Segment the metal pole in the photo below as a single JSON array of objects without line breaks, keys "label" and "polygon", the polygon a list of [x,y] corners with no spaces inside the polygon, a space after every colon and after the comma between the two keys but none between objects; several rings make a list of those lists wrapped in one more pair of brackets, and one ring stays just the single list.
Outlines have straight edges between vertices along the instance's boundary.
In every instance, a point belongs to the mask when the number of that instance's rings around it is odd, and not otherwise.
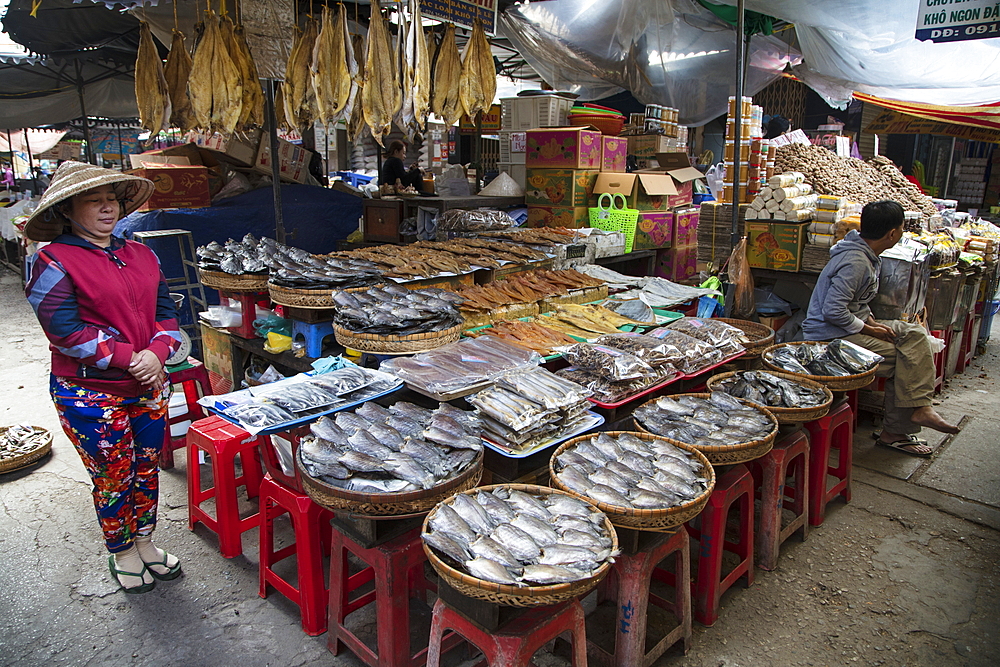
[{"label": "metal pole", "polygon": [[476,128],[475,135],[475,143],[473,147],[473,151],[474,165],[476,174],[476,178],[474,190],[474,194],[478,194],[480,190],[480,185],[483,181],[482,154],[482,121],[483,111],[479,110],[476,114],[475,123]]},{"label": "metal pole", "polygon": [[40,195],[37,177],[33,165],[33,158],[28,137],[28,132],[27,128],[22,128],[22,131],[24,139],[24,143],[28,158],[29,173],[34,186],[33,193],[35,195]]},{"label": "metal pole", "polygon": [[739,227],[739,212],[741,199],[740,176],[741,159],[740,150],[742,135],[742,100],[744,89],[745,65],[744,57],[745,49],[744,22],[744,13],[745,0],[737,0],[736,51],[737,74],[735,95],[736,99],[734,123],[735,137],[733,187],[733,204],[731,226],[731,248],[735,247],[740,238]]},{"label": "metal pole", "polygon": [[945,185],[941,196],[942,200],[948,198],[948,191],[950,187],[950,181],[953,169],[954,155],[956,143],[956,138],[953,136],[947,162],[947,167]]},{"label": "metal pole", "polygon": [[275,228],[276,240],[280,243],[285,244],[285,230],[283,222],[282,199],[280,183],[279,147],[277,133],[277,123],[275,109],[275,91],[276,81],[271,79],[265,79],[265,109],[268,125],[268,135],[270,150],[273,199],[275,218]]},{"label": "metal pole", "polygon": [[77,89],[83,121],[83,131],[86,148],[86,158],[88,163],[94,164],[94,156],[87,114],[84,97],[84,88],[81,71],[82,65],[78,60],[76,64],[77,74]]},{"label": "metal pole", "polygon": [[116,129],[119,146],[119,152],[121,167],[121,171],[124,172],[125,170],[125,163],[121,130],[121,122],[116,123]]}]

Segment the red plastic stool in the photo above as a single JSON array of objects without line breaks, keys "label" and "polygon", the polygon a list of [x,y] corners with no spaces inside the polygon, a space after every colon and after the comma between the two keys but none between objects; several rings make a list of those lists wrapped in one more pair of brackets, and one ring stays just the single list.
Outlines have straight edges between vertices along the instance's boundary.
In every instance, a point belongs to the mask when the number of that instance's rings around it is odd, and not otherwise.
[{"label": "red plastic stool", "polygon": [[219,290],[220,302],[227,298],[239,302],[241,309],[241,325],[227,328],[230,333],[241,338],[248,339],[258,338],[253,323],[256,318],[256,306],[260,304],[265,307],[270,307],[271,302],[267,291],[257,292],[230,292]]},{"label": "red plastic stool", "polygon": [[851,408],[853,415],[852,428],[856,430],[858,425],[859,405],[859,391],[858,389],[842,392],[848,404]]},{"label": "red plastic stool", "polygon": [[[610,654],[594,642],[589,642],[591,665],[614,665],[618,667],[647,667],[653,663],[676,642],[683,641],[684,654],[688,651],[692,632],[689,536],[686,530],[681,529],[655,545],[632,554],[618,556],[610,573],[598,586],[598,603],[610,597],[616,601],[617,611],[614,654]],[[649,603],[672,612],[679,622],[658,643],[647,651],[647,612]],[[674,587],[674,601],[670,602],[651,592],[650,581],[654,578]],[[671,554],[675,555],[674,572],[669,572],[656,566]],[[618,528],[620,540],[626,529]]]},{"label": "red plastic stool", "polygon": [[[240,518],[237,494],[238,486],[245,486],[248,498],[257,497],[263,476],[258,452],[259,438],[251,435],[238,426],[218,416],[213,416],[194,423],[189,430],[187,441],[187,465],[189,528],[194,531],[195,524],[200,522],[218,535],[220,550],[224,558],[232,558],[242,554],[241,534],[259,525],[260,513],[255,512],[244,518]],[[213,477],[213,486],[203,490],[201,486],[201,467],[198,460],[199,450],[209,454]],[[213,518],[200,505],[211,498],[215,498],[216,514]],[[243,470],[242,475],[236,477],[235,458],[240,455]]]},{"label": "red plastic stool", "polygon": [[[422,595],[430,588],[423,573],[423,565],[427,560],[420,537],[420,529],[416,528],[383,544],[365,548],[337,529],[332,529],[330,572],[328,634],[328,649],[337,656],[345,645],[358,658],[371,667],[398,667],[424,664],[427,648],[411,655],[409,600],[414,593]],[[377,652],[373,651],[344,625],[347,615],[372,603],[376,603]],[[349,553],[365,563],[366,567],[359,572],[349,574]],[[374,587],[368,592],[352,597],[356,591],[374,580]]]},{"label": "red plastic stool", "polygon": [[[756,537],[757,565],[768,571],[776,569],[781,544],[801,528],[803,541],[808,537],[809,439],[806,431],[800,429],[786,435],[779,440],[768,454],[752,462],[750,468],[761,499],[761,508]],[[781,527],[783,506],[794,511],[795,517],[785,528]],[[792,487],[785,484],[790,475],[794,481]]]},{"label": "red plastic stool", "polygon": [[205,417],[205,412],[197,402],[199,398],[212,393],[208,373],[203,364],[195,358],[188,357],[187,362],[190,367],[168,373],[168,380],[171,385],[179,385],[185,397],[185,413],[175,416],[168,416],[168,422],[163,446],[160,457],[160,468],[169,469],[174,467],[174,450],[186,445],[186,434],[178,437],[171,437],[170,426],[188,420],[192,423]]},{"label": "red plastic stool", "polygon": [[[812,526],[822,525],[827,504],[838,495],[842,495],[846,503],[851,501],[851,486],[854,424],[853,412],[847,401],[835,405],[825,417],[803,424],[809,433],[810,450],[809,477],[809,521]],[[831,468],[829,460],[831,450],[838,450],[837,464]],[[833,485],[828,487],[828,475],[834,476],[837,480]]]},{"label": "red plastic stool", "polygon": [[[719,477],[704,509],[698,517],[685,525],[689,534],[699,540],[700,546],[698,574],[693,582],[694,600],[694,619],[706,626],[711,626],[717,621],[720,597],[740,578],[745,575],[747,587],[754,582],[753,546],[754,524],[754,489],[753,478],[745,465],[738,464]],[[738,502],[739,522],[739,543],[724,541],[730,507]],[[734,553],[739,557],[739,562],[725,577],[721,575],[723,551]],[[695,521],[700,522],[700,530],[692,526]]]},{"label": "red plastic stool", "polygon": [[[331,542],[331,520],[335,514],[315,503],[308,495],[292,490],[275,481],[268,474],[261,483],[259,495],[261,517],[259,579],[259,596],[267,598],[268,584],[300,607],[302,628],[307,635],[316,636],[327,631],[327,607],[329,594],[324,579],[323,557]],[[286,513],[290,516],[295,534],[295,542],[276,551],[274,547],[274,519]],[[272,566],[293,555],[296,557],[297,587],[273,571]]]},{"label": "red plastic stool", "polygon": [[484,653],[486,662],[492,667],[528,667],[533,664],[530,658],[543,646],[565,632],[571,635],[573,648],[572,663],[573,667],[587,667],[587,644],[583,609],[577,598],[555,606],[533,608],[493,632],[487,632],[467,617],[438,599],[434,606],[426,665],[430,667],[440,667],[442,641],[446,631],[453,631]]},{"label": "red plastic stool", "polygon": [[966,315],[966,319],[964,323],[961,347],[957,362],[956,373],[963,373],[966,367],[971,364],[975,353],[976,345],[978,341],[976,324],[977,320],[975,314],[971,312]]}]

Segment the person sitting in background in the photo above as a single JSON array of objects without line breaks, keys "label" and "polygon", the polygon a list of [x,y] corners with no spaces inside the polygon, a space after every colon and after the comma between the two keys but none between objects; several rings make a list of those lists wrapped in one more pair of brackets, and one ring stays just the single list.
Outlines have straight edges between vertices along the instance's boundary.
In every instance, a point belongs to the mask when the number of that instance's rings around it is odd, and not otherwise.
[{"label": "person sitting in background", "polygon": [[880,445],[915,456],[928,457],[933,451],[925,441],[916,437],[923,426],[945,433],[957,433],[959,429],[946,421],[931,407],[934,389],[935,367],[928,337],[923,326],[898,320],[875,321],[869,303],[877,296],[881,264],[879,255],[895,245],[903,236],[904,211],[899,203],[886,200],[867,204],[862,211],[860,231],[853,230],[830,250],[831,259],[819,276],[802,328],[806,340],[825,341],[841,338],[861,346],[885,358],[876,374],[886,378],[883,428],[876,441]]},{"label": "person sitting in background", "polygon": [[765,139],[772,139],[782,135],[791,129],[791,124],[789,120],[779,115],[775,115],[770,118],[766,125],[765,134]]},{"label": "person sitting in background", "polygon": [[423,176],[416,164],[412,165],[408,171],[404,168],[403,159],[406,153],[406,146],[402,141],[394,140],[389,145],[387,151],[387,157],[382,165],[379,178],[379,185],[392,185],[398,187],[406,187],[411,186],[418,190],[422,190]]}]

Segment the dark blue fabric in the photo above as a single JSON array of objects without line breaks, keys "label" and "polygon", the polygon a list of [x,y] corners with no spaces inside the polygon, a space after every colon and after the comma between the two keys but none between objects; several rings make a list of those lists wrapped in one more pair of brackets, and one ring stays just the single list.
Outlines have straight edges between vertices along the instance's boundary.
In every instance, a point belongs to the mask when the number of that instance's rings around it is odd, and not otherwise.
[{"label": "dark blue fabric", "polygon": [[[114,233],[129,238],[137,231],[180,229],[191,231],[195,247],[205,245],[214,240],[223,243],[229,238],[239,240],[248,232],[259,238],[265,236],[275,239],[275,221],[272,188],[262,187],[235,197],[227,198],[208,208],[162,210],[131,214],[119,222]],[[336,243],[357,229],[363,206],[361,198],[335,190],[315,186],[286,184],[281,186],[283,216],[287,243],[316,254],[336,251]],[[149,244],[159,258],[164,275],[169,279],[183,275],[177,243],[174,239],[150,239]]]}]

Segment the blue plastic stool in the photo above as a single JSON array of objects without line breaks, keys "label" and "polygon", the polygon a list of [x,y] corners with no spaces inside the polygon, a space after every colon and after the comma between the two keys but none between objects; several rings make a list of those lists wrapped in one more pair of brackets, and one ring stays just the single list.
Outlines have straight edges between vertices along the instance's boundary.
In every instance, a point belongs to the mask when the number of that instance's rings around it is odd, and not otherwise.
[{"label": "blue plastic stool", "polygon": [[322,354],[323,338],[334,334],[333,321],[314,323],[307,323],[293,320],[292,337],[294,341],[301,336],[304,338],[306,345],[306,356],[313,358],[319,358]]}]

